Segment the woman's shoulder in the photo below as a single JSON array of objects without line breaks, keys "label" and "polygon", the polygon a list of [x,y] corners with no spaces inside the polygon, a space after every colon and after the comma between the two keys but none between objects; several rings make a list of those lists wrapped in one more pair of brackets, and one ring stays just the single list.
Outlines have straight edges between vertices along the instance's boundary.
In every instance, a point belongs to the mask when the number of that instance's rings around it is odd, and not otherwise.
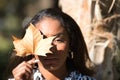
[{"label": "woman's shoulder", "polygon": [[96,80],[94,78],[86,75],[84,75],[76,71],[73,71],[69,73],[69,75],[63,80]]}]

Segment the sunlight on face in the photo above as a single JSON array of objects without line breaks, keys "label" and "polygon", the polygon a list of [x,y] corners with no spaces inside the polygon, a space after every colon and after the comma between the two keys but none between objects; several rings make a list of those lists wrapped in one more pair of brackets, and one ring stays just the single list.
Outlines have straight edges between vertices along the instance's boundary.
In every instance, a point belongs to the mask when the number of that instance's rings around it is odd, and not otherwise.
[{"label": "sunlight on face", "polygon": [[59,21],[55,19],[49,17],[45,17],[35,25],[37,29],[39,29],[45,36],[46,37],[56,36],[56,37],[53,41],[53,43],[52,41],[53,47],[52,46],[51,50],[53,54],[47,54],[47,57],[40,57],[40,59],[45,68],[49,70],[55,70],[63,68],[67,67],[66,66],[66,62],[65,64],[67,56],[68,55],[69,43],[68,35],[64,28],[65,27],[62,27]]}]

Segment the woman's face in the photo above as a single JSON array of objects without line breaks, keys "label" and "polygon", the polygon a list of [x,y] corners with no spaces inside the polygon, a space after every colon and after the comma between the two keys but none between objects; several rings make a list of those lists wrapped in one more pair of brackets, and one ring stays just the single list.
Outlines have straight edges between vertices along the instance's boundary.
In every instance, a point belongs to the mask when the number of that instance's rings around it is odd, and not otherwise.
[{"label": "woman's face", "polygon": [[63,28],[58,20],[52,18],[46,17],[45,17],[35,25],[37,29],[39,29],[46,37],[57,36],[53,41],[53,43],[52,41],[53,47],[52,46],[51,50],[53,54],[47,54],[47,57],[44,57],[40,56],[39,58],[42,63],[46,69],[50,70],[50,71],[59,69],[67,67],[66,66],[66,59],[68,55],[69,46],[69,42],[68,35],[64,28]]}]

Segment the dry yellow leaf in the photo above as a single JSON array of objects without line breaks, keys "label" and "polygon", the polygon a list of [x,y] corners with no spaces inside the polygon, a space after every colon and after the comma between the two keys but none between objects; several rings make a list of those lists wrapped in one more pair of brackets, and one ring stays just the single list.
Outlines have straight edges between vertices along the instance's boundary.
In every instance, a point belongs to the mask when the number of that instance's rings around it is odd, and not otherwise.
[{"label": "dry yellow leaf", "polygon": [[13,41],[14,39],[13,43],[15,48],[16,53],[17,51],[16,55],[19,56],[25,56],[33,54],[33,55],[37,55],[46,56],[46,53],[51,53],[50,49],[52,46],[52,44],[51,44],[53,40],[55,37],[55,36],[43,39],[43,35],[41,35],[40,31],[33,26],[35,25],[29,24],[31,25],[27,28],[25,36],[24,35],[23,39],[19,39],[13,36]]}]

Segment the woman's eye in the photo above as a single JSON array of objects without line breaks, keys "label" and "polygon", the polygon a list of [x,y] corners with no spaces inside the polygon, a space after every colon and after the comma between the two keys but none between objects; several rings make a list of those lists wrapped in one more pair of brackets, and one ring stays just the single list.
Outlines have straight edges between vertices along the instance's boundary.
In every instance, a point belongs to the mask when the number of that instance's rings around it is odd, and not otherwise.
[{"label": "woman's eye", "polygon": [[64,41],[60,39],[56,40],[59,42],[63,42]]},{"label": "woman's eye", "polygon": [[64,42],[64,40],[62,39],[57,39],[54,41],[59,42]]}]

